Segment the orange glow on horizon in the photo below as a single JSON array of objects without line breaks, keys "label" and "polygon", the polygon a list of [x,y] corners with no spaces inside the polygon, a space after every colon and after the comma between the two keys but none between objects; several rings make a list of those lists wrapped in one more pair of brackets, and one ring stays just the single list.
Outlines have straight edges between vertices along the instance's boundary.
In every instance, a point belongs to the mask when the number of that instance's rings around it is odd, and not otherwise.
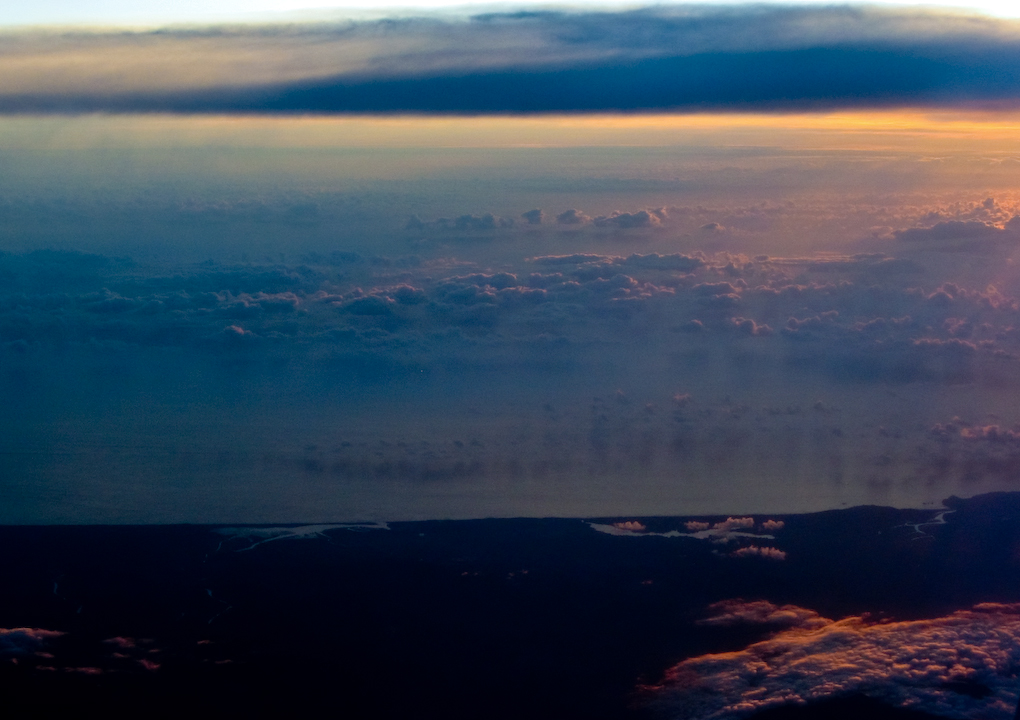
[{"label": "orange glow on horizon", "polygon": [[56,149],[94,147],[190,147],[201,146],[287,148],[499,148],[670,146],[780,146],[792,148],[879,149],[922,150],[926,148],[984,152],[1020,152],[1020,111],[932,111],[907,109],[883,111],[785,114],[684,114],[512,116],[451,117],[447,116],[267,116],[97,115],[66,117],[13,116],[0,119],[0,137],[8,147]]}]

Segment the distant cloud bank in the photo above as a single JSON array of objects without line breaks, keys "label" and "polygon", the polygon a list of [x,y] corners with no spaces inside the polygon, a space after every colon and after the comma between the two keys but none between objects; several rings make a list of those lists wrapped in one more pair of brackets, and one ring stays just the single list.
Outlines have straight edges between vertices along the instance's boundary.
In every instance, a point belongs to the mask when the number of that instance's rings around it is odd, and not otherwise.
[{"label": "distant cloud bank", "polygon": [[9,33],[0,62],[0,111],[8,113],[145,112],[243,113],[383,113],[461,114],[689,110],[721,111],[929,106],[1015,105],[1020,97],[1020,81],[1014,72],[1020,57],[1020,25],[1011,21],[910,10],[896,11],[857,7],[810,8],[689,6],[612,12],[526,12],[479,15],[465,19],[409,18],[335,24],[230,27],[107,34]]}]

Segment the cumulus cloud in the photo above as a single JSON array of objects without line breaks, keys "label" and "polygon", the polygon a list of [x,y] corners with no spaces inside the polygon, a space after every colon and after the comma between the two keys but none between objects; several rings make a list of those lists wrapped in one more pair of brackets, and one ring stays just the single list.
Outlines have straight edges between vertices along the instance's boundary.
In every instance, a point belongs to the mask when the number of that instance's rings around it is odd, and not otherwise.
[{"label": "cumulus cloud", "polygon": [[529,225],[541,225],[545,217],[545,213],[540,209],[534,209],[522,213],[521,216]]},{"label": "cumulus cloud", "polygon": [[773,547],[761,547],[754,545],[739,548],[730,554],[734,557],[759,557],[774,560],[785,560],[786,556],[786,552]]},{"label": "cumulus cloud", "polygon": [[729,320],[735,328],[748,335],[759,336],[767,336],[772,334],[772,328],[766,324],[757,324],[754,320],[741,317],[734,317]]},{"label": "cumulus cloud", "polygon": [[661,225],[661,219],[659,215],[650,212],[646,210],[641,210],[633,213],[615,211],[610,216],[601,216],[595,217],[592,221],[596,227],[613,227],[622,229],[655,227]]},{"label": "cumulus cloud", "polygon": [[692,657],[669,669],[661,685],[642,688],[647,705],[662,716],[679,719],[710,718],[717,720],[744,718],[766,708],[799,704],[845,695],[862,694],[896,706],[914,709],[949,718],[1012,718],[1017,704],[1016,668],[1020,662],[1020,607],[987,603],[943,617],[917,621],[876,622],[857,616],[834,621],[794,606],[775,606],[770,603],[730,601],[713,606],[718,613],[705,624],[761,623],[787,626],[771,638],[735,652]]},{"label": "cumulus cloud", "polygon": [[748,530],[753,528],[755,524],[753,517],[745,517],[739,518],[729,517],[724,521],[716,523],[712,526],[713,530],[721,531],[744,530]]},{"label": "cumulus cloud", "polygon": [[563,225],[580,225],[588,222],[592,219],[580,211],[575,209],[569,209],[556,215],[556,223]]},{"label": "cumulus cloud", "polygon": [[495,216],[491,212],[478,216],[471,214],[466,214],[451,218],[444,217],[429,221],[425,221],[413,214],[404,227],[409,230],[485,231],[500,229],[506,229],[514,227],[515,223],[514,219]]},{"label": "cumulus cloud", "polygon": [[1019,227],[1020,222],[1013,218],[1002,227],[988,222],[980,221],[968,221],[952,220],[939,222],[930,227],[922,228],[913,228],[894,231],[893,235],[896,239],[907,242],[923,243],[932,243],[950,241],[987,241],[1003,238],[1020,239]]},{"label": "cumulus cloud", "polygon": [[619,529],[634,532],[643,532],[647,530],[647,526],[638,521],[626,521],[622,522],[613,523],[613,526]]}]

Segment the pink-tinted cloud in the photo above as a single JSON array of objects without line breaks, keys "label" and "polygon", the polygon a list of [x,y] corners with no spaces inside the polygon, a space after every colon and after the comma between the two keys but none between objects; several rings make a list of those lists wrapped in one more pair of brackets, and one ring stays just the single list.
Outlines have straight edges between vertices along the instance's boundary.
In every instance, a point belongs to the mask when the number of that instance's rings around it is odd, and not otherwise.
[{"label": "pink-tinted cloud", "polygon": [[720,614],[704,623],[769,622],[781,616],[791,626],[771,638],[735,652],[699,656],[684,661],[669,669],[662,684],[643,688],[647,705],[662,715],[680,720],[737,720],[769,707],[804,703],[836,696],[860,693],[899,707],[915,709],[950,718],[1012,719],[1018,697],[1014,670],[1020,663],[1020,606],[986,603],[939,618],[902,622],[873,622],[858,616],[834,621],[793,605],[778,607],[766,602],[746,603],[731,601],[713,606]]},{"label": "pink-tinted cloud", "polygon": [[785,522],[781,520],[778,521],[769,519],[763,522],[761,526],[762,530],[766,532],[774,532],[783,529],[785,526]]},{"label": "pink-tinted cloud", "polygon": [[118,637],[109,638],[103,641],[106,644],[114,646],[123,649],[133,648],[136,647],[136,642],[134,638],[132,638],[117,636]]},{"label": "pink-tinted cloud", "polygon": [[753,529],[754,525],[754,519],[750,517],[737,518],[729,517],[725,521],[717,523],[713,526],[714,530],[730,531],[737,530],[746,530]]},{"label": "pink-tinted cloud", "polygon": [[38,653],[51,640],[65,634],[61,632],[35,628],[0,628],[0,657],[6,657],[26,655]]},{"label": "pink-tinted cloud", "polygon": [[823,627],[831,622],[814,611],[793,605],[777,606],[767,601],[745,601],[741,599],[731,599],[714,603],[710,607],[714,614],[706,619],[702,620],[697,624],[716,626],[729,626],[743,624],[773,625],[786,627],[815,628]]},{"label": "pink-tinted cloud", "polygon": [[75,673],[85,675],[99,675],[105,673],[102,669],[96,667],[87,666],[83,667],[64,667],[65,672]]},{"label": "pink-tinted cloud", "polygon": [[620,529],[635,532],[643,532],[647,530],[647,526],[638,521],[626,521],[622,522],[614,523],[613,526]]},{"label": "pink-tinted cloud", "polygon": [[786,556],[786,552],[773,547],[761,547],[753,545],[735,550],[731,555],[735,557],[760,557],[775,560],[785,560]]}]

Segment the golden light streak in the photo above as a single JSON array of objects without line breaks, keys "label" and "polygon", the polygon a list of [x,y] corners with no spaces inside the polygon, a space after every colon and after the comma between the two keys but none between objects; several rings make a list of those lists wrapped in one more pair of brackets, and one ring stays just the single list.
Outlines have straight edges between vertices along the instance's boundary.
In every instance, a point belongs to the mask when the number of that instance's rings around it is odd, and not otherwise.
[{"label": "golden light streak", "polygon": [[0,119],[0,140],[5,146],[44,149],[99,147],[195,147],[209,145],[224,147],[317,148],[447,148],[720,146],[725,147],[763,146],[793,149],[886,150],[912,152],[988,152],[1001,155],[1020,152],[1020,112],[895,110],[820,114],[567,115],[534,117],[310,116],[254,116],[92,115],[69,117],[14,116]]}]

